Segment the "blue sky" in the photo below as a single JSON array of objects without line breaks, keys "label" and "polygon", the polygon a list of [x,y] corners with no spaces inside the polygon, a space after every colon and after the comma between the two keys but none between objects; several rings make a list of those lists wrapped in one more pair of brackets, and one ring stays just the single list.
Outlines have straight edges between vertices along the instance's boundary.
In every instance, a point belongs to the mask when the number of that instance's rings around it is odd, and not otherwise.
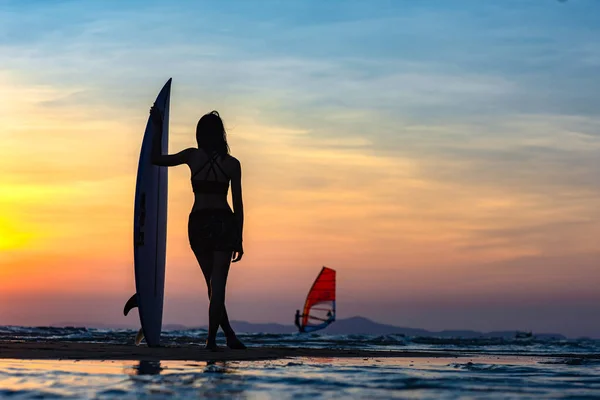
[{"label": "blue sky", "polygon": [[[14,180],[43,181],[130,182],[139,149],[138,127],[143,125],[148,104],[164,81],[173,76],[171,150],[194,144],[190,133],[199,113],[217,109],[225,118],[234,151],[244,162],[248,189],[249,233],[261,231],[249,245],[257,256],[248,262],[257,267],[287,264],[292,282],[309,277],[316,261],[338,265],[347,284],[347,313],[371,314],[383,321],[436,329],[467,327],[472,315],[499,310],[487,321],[472,321],[472,328],[507,329],[543,315],[532,329],[572,329],[572,334],[600,334],[598,322],[571,328],[573,315],[591,322],[597,310],[588,304],[600,301],[597,295],[600,221],[600,79],[600,3],[594,0],[468,1],[183,1],[171,3],[152,1],[0,1],[0,100],[10,105],[1,110],[6,156],[0,164]],[[257,301],[243,310],[246,319],[261,319],[260,308],[272,307],[268,319],[286,322],[286,310],[298,308],[283,293],[280,307],[269,306],[259,293],[245,291]],[[190,205],[186,173],[174,171],[171,190],[174,220]],[[192,261],[178,244],[186,239],[173,230],[173,277]],[[419,284],[404,283],[378,291],[381,298],[369,300],[372,292],[358,284],[366,278],[370,289],[408,273]],[[14,154],[27,154],[31,142],[41,144],[34,154],[49,154],[23,170]],[[106,197],[106,204],[128,215],[129,187],[122,186],[123,196]],[[267,249],[272,240],[316,258],[270,254]],[[78,146],[94,147],[94,153],[65,161]],[[373,265],[373,277],[363,278],[365,264]],[[176,304],[192,303],[184,289]],[[305,288],[298,282],[293,296],[302,298]],[[565,318],[555,322],[552,313],[560,307]],[[299,217],[284,217],[287,208],[297,210]],[[515,319],[501,317],[503,310],[514,310]],[[532,295],[531,308],[524,307],[524,295]],[[449,314],[460,326],[440,321]],[[74,162],[82,175],[68,175]],[[43,131],[46,124],[53,126],[51,137]],[[112,168],[98,168],[110,157]],[[335,252],[318,244],[331,242]]]}]

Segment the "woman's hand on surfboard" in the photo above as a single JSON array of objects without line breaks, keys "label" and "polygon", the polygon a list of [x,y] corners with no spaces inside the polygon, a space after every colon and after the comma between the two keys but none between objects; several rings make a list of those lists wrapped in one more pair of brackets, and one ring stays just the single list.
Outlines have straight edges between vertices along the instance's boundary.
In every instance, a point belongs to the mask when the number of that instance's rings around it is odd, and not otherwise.
[{"label": "woman's hand on surfboard", "polygon": [[151,121],[156,125],[158,126],[162,126],[163,118],[159,109],[158,109],[153,105],[150,110]]}]

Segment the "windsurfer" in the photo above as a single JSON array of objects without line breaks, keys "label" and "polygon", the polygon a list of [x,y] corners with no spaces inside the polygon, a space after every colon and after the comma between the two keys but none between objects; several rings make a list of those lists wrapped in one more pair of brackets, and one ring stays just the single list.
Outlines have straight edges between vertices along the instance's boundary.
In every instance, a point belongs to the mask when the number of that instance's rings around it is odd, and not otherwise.
[{"label": "windsurfer", "polygon": [[303,313],[296,309],[295,320],[295,324],[299,331],[304,333],[317,331],[325,328],[335,321],[335,305],[336,299],[335,295],[336,277],[336,271],[327,267],[323,267],[310,289],[303,307]]},{"label": "windsurfer", "polygon": [[295,324],[300,332],[304,332],[304,328],[301,323],[301,317],[302,319],[303,315],[301,315],[299,310],[296,310],[295,319]]}]

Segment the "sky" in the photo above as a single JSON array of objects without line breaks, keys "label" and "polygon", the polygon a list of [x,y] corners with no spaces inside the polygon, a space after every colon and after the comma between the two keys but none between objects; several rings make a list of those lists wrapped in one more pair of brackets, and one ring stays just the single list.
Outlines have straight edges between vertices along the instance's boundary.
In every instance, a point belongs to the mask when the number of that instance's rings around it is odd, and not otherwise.
[{"label": "sky", "polygon": [[[245,209],[244,259],[231,267],[227,296],[228,313],[233,320],[290,323],[322,265],[338,270],[337,318],[361,315],[379,322],[426,329],[529,330],[600,338],[600,78],[600,3],[595,0],[508,0],[499,2],[430,0],[316,1],[128,1],[0,0],[0,309],[0,324],[27,325],[106,323],[138,326],[137,312],[123,317],[122,306],[133,292],[133,200],[140,145],[150,106],[164,82],[172,76],[170,152],[195,145],[195,124],[200,116],[214,109],[223,116],[232,153],[242,162]],[[206,287],[187,240],[187,219],[193,200],[187,167],[170,168],[166,296],[163,322],[196,326],[207,323]]]}]

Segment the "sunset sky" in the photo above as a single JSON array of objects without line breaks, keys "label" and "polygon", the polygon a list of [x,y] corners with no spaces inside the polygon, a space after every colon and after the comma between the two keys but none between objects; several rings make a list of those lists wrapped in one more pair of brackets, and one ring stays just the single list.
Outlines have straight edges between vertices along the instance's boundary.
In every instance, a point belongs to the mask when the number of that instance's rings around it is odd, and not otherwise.
[{"label": "sunset sky", "polygon": [[[232,152],[242,163],[246,219],[244,260],[231,268],[227,302],[231,319],[291,324],[322,264],[338,270],[338,318],[362,315],[379,322],[430,329],[518,329],[600,337],[600,2],[596,0],[414,1],[393,0],[353,1],[122,1],[0,0],[0,325],[41,325],[64,322],[138,325],[138,314],[122,317],[122,306],[133,292],[133,201],[138,155],[149,108],[164,82],[172,76],[170,152],[195,145],[194,126],[201,115],[216,108],[224,119]],[[187,241],[187,218],[193,199],[187,166],[170,169],[166,298],[164,322],[198,325],[207,323],[206,287]]]}]

